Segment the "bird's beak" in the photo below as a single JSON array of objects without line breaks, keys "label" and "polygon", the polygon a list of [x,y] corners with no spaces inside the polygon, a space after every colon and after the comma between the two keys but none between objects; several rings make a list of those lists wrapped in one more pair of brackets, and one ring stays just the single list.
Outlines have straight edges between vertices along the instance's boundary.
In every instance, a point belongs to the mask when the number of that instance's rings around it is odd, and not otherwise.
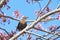
[{"label": "bird's beak", "polygon": [[30,17],[25,17],[28,18]]},{"label": "bird's beak", "polygon": [[30,17],[26,17],[25,19],[29,18]]},{"label": "bird's beak", "polygon": [[27,19],[28,17],[27,16],[23,16],[22,19]]}]

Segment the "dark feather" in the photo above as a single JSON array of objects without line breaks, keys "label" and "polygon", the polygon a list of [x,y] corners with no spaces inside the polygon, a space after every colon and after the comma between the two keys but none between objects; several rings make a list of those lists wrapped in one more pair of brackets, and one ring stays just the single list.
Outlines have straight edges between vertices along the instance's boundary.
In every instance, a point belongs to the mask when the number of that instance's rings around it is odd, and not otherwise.
[{"label": "dark feather", "polygon": [[17,30],[21,31],[22,30],[27,26],[27,23],[21,24],[23,23],[19,22],[17,28]]}]

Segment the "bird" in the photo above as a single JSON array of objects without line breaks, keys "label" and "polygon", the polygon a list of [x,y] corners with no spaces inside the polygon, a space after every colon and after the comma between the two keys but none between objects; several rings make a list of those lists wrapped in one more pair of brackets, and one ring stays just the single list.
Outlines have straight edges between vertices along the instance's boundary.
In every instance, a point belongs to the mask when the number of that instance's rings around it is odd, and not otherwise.
[{"label": "bird", "polygon": [[23,16],[22,17],[17,26],[16,30],[20,31],[24,29],[27,25],[26,19],[29,17]]}]

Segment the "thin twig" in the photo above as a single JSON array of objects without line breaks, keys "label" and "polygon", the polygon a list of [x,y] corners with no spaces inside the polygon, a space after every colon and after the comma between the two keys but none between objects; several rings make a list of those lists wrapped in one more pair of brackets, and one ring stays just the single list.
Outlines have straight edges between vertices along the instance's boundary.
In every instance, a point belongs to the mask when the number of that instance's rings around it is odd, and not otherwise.
[{"label": "thin twig", "polygon": [[56,9],[58,9],[60,6],[60,5],[59,3]]},{"label": "thin twig", "polygon": [[[58,39],[56,38],[60,37],[60,33],[59,35],[54,35],[48,38],[49,39]],[[54,33],[57,34],[58,34],[58,32]]]},{"label": "thin twig", "polygon": [[[43,30],[35,28],[33,28],[44,32],[51,34],[60,36],[60,34],[54,33],[55,32],[50,32]],[[56,31],[59,27],[60,28],[60,26],[56,28]],[[54,29],[54,31],[55,31],[55,30]]]},{"label": "thin twig", "polygon": [[24,32],[29,33],[37,36],[46,40],[47,39],[42,36],[38,34],[32,32],[26,31]]},{"label": "thin twig", "polygon": [[[55,31],[60,28],[60,26],[59,26],[54,30],[52,31]],[[42,35],[44,36],[48,36],[49,34],[48,32],[47,35]],[[45,31],[45,30],[44,29],[44,31]],[[52,33],[52,32],[51,31],[51,33]],[[56,34],[56,33],[55,32],[55,34]]]},{"label": "thin twig", "polygon": [[47,6],[51,3],[51,0],[49,0],[49,2],[44,6],[45,7],[41,9],[39,13],[42,13]]},{"label": "thin twig", "polygon": [[1,30],[5,31],[8,35],[9,36],[10,35],[6,30],[6,29],[0,27]]},{"label": "thin twig", "polygon": [[[49,0],[47,4],[40,10],[39,10],[38,14],[41,14],[45,9],[51,2],[51,0]],[[37,18],[39,17],[38,15]]]}]

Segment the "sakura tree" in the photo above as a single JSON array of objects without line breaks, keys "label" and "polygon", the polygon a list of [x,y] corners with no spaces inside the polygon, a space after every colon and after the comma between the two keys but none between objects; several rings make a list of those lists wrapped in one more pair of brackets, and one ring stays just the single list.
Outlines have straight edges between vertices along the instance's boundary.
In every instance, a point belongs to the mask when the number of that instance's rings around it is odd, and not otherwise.
[{"label": "sakura tree", "polygon": [[[0,25],[4,27],[0,27],[0,40],[59,40],[60,36],[60,24],[59,26],[60,22],[60,0],[24,0],[26,1],[22,0],[24,1],[19,0],[15,1],[17,0],[0,0]],[[22,16],[26,16],[31,19],[27,19],[22,22],[26,21],[27,22],[27,26],[22,30],[20,31],[16,30],[18,23],[21,21],[22,17]],[[22,1],[23,4],[21,4]],[[22,13],[23,11],[24,13],[25,14]],[[19,4],[20,2],[20,6]],[[4,26],[6,26],[8,27],[6,27]],[[25,4],[27,5],[24,5]],[[54,5],[55,4],[57,5]],[[8,6],[9,5],[11,6]],[[34,11],[31,11],[32,10]],[[30,13],[32,14],[29,14]]]}]

